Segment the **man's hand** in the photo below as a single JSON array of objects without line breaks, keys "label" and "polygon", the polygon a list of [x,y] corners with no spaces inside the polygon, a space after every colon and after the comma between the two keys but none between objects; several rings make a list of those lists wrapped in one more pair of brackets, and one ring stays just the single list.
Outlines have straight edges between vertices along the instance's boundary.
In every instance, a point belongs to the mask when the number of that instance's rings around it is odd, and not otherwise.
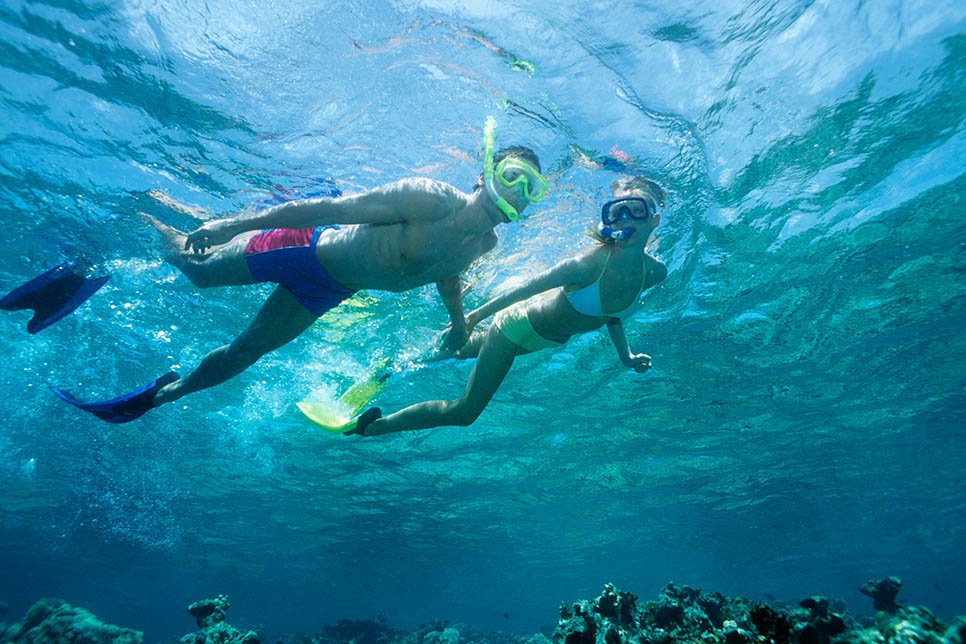
[{"label": "man's hand", "polygon": [[455,353],[465,345],[469,337],[470,329],[464,318],[463,324],[459,324],[455,325],[451,324],[447,326],[447,330],[444,331],[442,344],[440,350],[440,354],[447,355]]},{"label": "man's hand", "polygon": [[198,229],[187,235],[184,246],[185,250],[193,249],[197,253],[203,253],[213,246],[221,245],[230,241],[236,235],[232,231],[228,220],[221,219],[207,222]]},{"label": "man's hand", "polygon": [[628,367],[633,369],[635,372],[642,373],[646,372],[651,366],[651,356],[644,354],[629,354],[627,358],[623,360],[623,364]]}]

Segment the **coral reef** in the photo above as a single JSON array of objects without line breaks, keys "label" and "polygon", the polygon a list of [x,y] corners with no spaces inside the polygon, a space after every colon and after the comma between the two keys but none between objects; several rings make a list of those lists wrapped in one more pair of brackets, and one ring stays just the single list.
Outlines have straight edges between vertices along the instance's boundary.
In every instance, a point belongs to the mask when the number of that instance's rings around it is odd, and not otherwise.
[{"label": "coral reef", "polygon": [[[550,638],[542,634],[518,636],[480,632],[469,627],[441,622],[424,625],[413,631],[395,630],[381,616],[375,620],[343,620],[314,634],[301,634],[274,641],[280,644],[966,644],[966,618],[961,617],[946,625],[924,607],[900,605],[896,600],[902,581],[894,576],[868,582],[859,590],[873,599],[877,617],[857,619],[846,613],[844,604],[819,596],[807,597],[796,605],[773,605],[669,583],[654,600],[640,601],[638,596],[607,583],[598,598],[560,604],[558,623]],[[143,644],[143,633],[103,623],[87,611],[56,599],[36,602],[21,621],[6,629],[0,621],[0,644]],[[263,644],[259,634],[251,630],[243,632],[227,623],[228,597],[224,595],[191,604],[186,610],[195,618],[199,631],[183,636],[178,644]],[[0,601],[0,620],[4,619],[7,606]]]},{"label": "coral reef", "polygon": [[179,644],[261,644],[260,636],[254,631],[243,632],[227,623],[226,614],[230,604],[226,595],[220,595],[216,598],[203,600],[189,605],[187,610],[195,619],[200,630],[195,633],[185,635],[179,640]]},{"label": "coral reef", "polygon": [[143,644],[143,636],[141,632],[104,623],[84,609],[74,607],[59,599],[43,599],[30,606],[23,620],[6,629],[0,636],[0,644]]},{"label": "coral reef", "polygon": [[607,583],[602,594],[594,601],[582,600],[570,606],[562,604],[560,610],[560,621],[553,635],[553,644],[670,644],[674,641],[698,641],[710,644],[746,644],[754,641],[757,633],[750,617],[751,602],[743,598],[729,599],[718,593],[705,593],[693,588],[668,584],[657,599],[639,604],[637,595],[619,590]]},{"label": "coral reef", "polygon": [[966,618],[960,617],[951,624],[946,631],[943,640],[944,644],[962,644],[966,643]]},{"label": "coral reef", "polygon": [[707,593],[685,586],[667,585],[656,600],[639,604],[634,594],[620,591],[608,583],[598,599],[561,605],[559,623],[553,635],[553,644],[672,644],[676,643],[715,644],[962,644],[966,638],[966,619],[960,618],[949,626],[943,624],[926,608],[900,606],[895,600],[902,582],[897,577],[869,581],[860,590],[871,597],[879,614],[874,624],[862,624],[846,613],[843,605],[818,596],[803,599],[798,606],[785,610],[740,598],[727,598],[716,592]]},{"label": "coral reef", "polygon": [[902,583],[901,579],[897,577],[891,576],[877,580],[869,580],[860,588],[860,592],[873,598],[874,604],[874,608],[878,611],[883,611],[895,614],[900,606],[895,601]]}]

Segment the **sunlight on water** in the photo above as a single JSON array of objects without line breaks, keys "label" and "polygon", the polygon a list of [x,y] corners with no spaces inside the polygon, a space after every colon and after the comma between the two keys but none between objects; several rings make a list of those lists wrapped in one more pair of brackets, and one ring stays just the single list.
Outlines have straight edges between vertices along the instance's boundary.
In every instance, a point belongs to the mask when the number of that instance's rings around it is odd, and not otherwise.
[{"label": "sunlight on water", "polygon": [[[410,1],[336,4],[7,2],[0,6],[0,200],[8,247],[0,257],[0,288],[8,290],[68,257],[88,262],[112,280],[82,308],[35,337],[26,335],[26,312],[3,313],[0,541],[4,574],[0,595],[12,603],[58,594],[94,609],[135,593],[158,632],[173,637],[163,618],[210,591],[263,609],[260,621],[309,628],[326,620],[382,614],[401,624],[443,618],[530,632],[553,620],[556,605],[614,581],[645,595],[670,580],[731,593],[795,598],[819,592],[857,602],[858,585],[876,575],[901,574],[912,602],[943,602],[947,612],[966,612],[962,545],[966,540],[966,501],[957,474],[963,467],[966,227],[963,223],[966,92],[966,13],[960,3],[766,1],[683,4]],[[522,357],[476,425],[366,441],[324,435],[301,419],[295,401],[335,397],[390,358],[393,373],[376,402],[389,411],[423,398],[457,396],[472,365],[424,362],[447,319],[432,286],[403,294],[361,293],[237,379],[120,426],[108,426],[57,401],[48,384],[94,400],[134,388],[172,367],[185,371],[243,330],[269,292],[266,286],[199,291],[162,260],[161,242],[142,212],[188,232],[209,218],[318,190],[329,176],[348,194],[416,173],[471,189],[480,170],[482,123],[495,115],[499,143],[519,142],[538,150],[552,190],[526,224],[500,227],[498,248],[466,273],[470,308],[577,251],[618,174],[645,172],[672,195],[655,250],[672,271],[626,328],[632,347],[654,356],[653,371],[641,376],[622,369],[604,333],[578,337],[557,351]]]}]

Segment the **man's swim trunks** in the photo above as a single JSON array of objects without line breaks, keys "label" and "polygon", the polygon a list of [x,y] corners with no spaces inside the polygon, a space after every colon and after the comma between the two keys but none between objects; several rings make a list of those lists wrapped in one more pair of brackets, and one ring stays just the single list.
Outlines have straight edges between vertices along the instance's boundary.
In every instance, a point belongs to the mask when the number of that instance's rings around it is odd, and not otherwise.
[{"label": "man's swim trunks", "polygon": [[316,316],[321,316],[356,292],[334,281],[317,261],[315,250],[316,244],[321,234],[328,228],[339,228],[335,226],[320,226],[315,228],[297,229],[268,229],[250,238],[246,247],[246,260],[252,276],[257,282],[275,282],[289,290],[298,302]]},{"label": "man's swim trunks", "polygon": [[499,312],[494,321],[497,328],[508,340],[528,351],[535,352],[543,349],[561,346],[562,343],[546,339],[536,332],[528,318],[524,302],[519,302]]}]

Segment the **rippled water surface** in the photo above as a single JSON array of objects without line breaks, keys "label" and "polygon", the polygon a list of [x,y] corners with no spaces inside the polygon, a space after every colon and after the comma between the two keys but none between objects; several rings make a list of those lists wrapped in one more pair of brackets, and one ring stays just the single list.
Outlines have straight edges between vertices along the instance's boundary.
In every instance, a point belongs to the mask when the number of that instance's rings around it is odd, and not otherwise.
[{"label": "rippled water surface", "polygon": [[[506,2],[107,2],[0,2],[0,209],[5,233],[0,292],[67,258],[82,259],[113,276],[108,285],[77,312],[36,336],[27,336],[25,312],[0,316],[0,595],[17,615],[40,596],[61,596],[115,622],[145,630],[151,642],[192,630],[185,604],[223,591],[232,597],[234,621],[280,632],[308,630],[343,617],[385,616],[401,626],[441,618],[522,633],[555,623],[558,602],[595,595],[607,580],[648,597],[668,580],[755,598],[827,594],[866,609],[857,587],[872,576],[901,575],[907,601],[927,603],[942,616],[966,613],[965,387],[966,383],[966,169],[966,8],[954,1]],[[447,318],[432,286],[405,294],[362,293],[237,379],[121,426],[109,426],[55,400],[46,387],[56,383],[97,399],[131,389],[173,366],[183,371],[242,331],[267,295],[267,286],[199,291],[162,260],[161,242],[140,212],[187,230],[270,197],[307,194],[326,176],[350,193],[410,175],[430,176],[470,190],[481,167],[480,129],[487,115],[498,117],[498,139],[537,148],[553,190],[524,224],[500,227],[497,250],[467,272],[470,307],[585,245],[584,231],[619,172],[644,172],[666,185],[671,195],[655,251],[671,270],[626,329],[633,348],[653,355],[655,368],[643,376],[624,371],[602,333],[576,338],[562,349],[521,358],[477,424],[365,441],[324,436],[301,420],[294,402],[335,396],[385,358],[394,357],[394,374],[376,402],[389,411],[422,398],[457,396],[471,364],[420,364]]]}]

